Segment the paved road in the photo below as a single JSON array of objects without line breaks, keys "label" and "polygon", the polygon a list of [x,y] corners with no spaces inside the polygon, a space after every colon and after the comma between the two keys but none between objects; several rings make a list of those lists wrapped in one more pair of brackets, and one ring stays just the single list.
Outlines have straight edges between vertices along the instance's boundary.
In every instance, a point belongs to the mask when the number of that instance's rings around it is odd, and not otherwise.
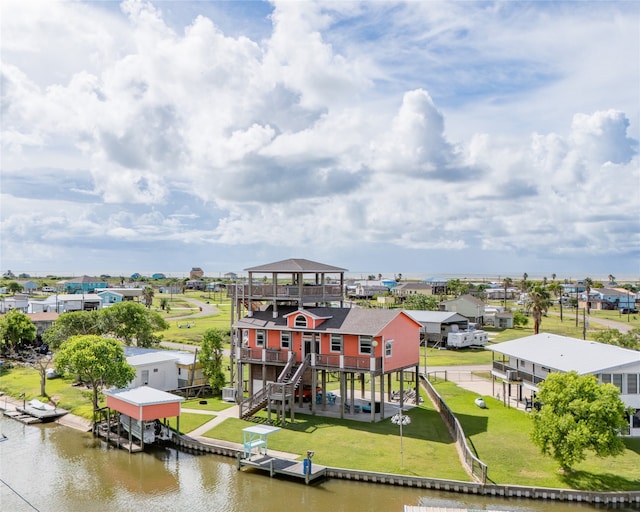
[{"label": "paved road", "polygon": [[[196,307],[201,308],[201,311],[189,315],[174,317],[170,319],[170,321],[191,319],[214,315],[220,311],[215,306],[199,300],[190,298],[186,298],[184,299]],[[173,350],[193,352],[199,347],[194,345],[178,343],[167,341],[162,341],[159,346]]]},{"label": "paved road", "polygon": [[[587,319],[588,323],[596,324],[600,324],[612,329],[616,329],[623,333],[627,333],[634,328],[634,326],[626,322],[610,320],[606,319],[589,316]],[[563,318],[575,321],[575,311],[571,311],[563,314]],[[559,317],[561,314],[554,312],[548,312],[547,314]],[[582,323],[582,315],[580,314],[579,318],[579,322]]]}]

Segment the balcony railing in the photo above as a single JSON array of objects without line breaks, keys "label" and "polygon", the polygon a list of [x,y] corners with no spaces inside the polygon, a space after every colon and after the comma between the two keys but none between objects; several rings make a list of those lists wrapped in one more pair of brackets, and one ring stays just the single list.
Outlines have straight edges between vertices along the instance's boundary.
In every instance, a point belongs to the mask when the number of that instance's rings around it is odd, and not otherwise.
[{"label": "balcony railing", "polygon": [[339,300],[343,298],[342,290],[340,285],[306,285],[301,288],[296,285],[279,285],[274,288],[272,285],[252,285],[249,291],[249,284],[240,284],[233,286],[227,286],[227,296],[230,297],[258,299],[307,299],[317,301]]},{"label": "balcony railing", "polygon": [[538,376],[520,369],[514,368],[504,363],[493,361],[493,369],[502,373],[506,375],[507,371],[511,372],[515,372],[516,379],[525,382],[535,385],[543,381],[544,381],[544,377]]},{"label": "balcony railing", "polygon": [[[311,366],[316,369],[323,369],[331,371],[345,371],[368,372],[373,371],[377,373],[382,370],[382,357],[376,357],[374,358],[366,356],[345,356],[334,354],[311,354]],[[245,348],[240,348],[240,356],[241,362],[250,363],[263,363],[287,364],[289,356],[289,351],[285,350],[254,348]]]}]

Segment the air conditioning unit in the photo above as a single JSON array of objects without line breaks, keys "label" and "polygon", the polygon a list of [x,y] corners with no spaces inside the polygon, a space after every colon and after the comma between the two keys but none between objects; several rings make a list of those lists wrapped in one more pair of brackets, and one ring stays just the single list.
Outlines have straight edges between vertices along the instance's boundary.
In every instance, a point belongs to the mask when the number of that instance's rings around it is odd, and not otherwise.
[{"label": "air conditioning unit", "polygon": [[515,370],[507,370],[506,373],[506,380],[509,381],[516,381],[520,380],[518,376],[518,372]]}]

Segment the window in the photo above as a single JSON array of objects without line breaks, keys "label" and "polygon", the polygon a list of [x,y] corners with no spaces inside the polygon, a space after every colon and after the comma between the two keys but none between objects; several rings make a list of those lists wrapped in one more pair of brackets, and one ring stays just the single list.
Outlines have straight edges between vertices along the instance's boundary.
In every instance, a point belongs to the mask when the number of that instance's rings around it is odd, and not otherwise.
[{"label": "window", "polygon": [[260,347],[264,347],[265,343],[265,331],[263,330],[257,330],[256,333],[256,346]]},{"label": "window", "polygon": [[333,352],[342,353],[343,339],[342,335],[336,334],[331,334],[330,345],[330,351]]},{"label": "window", "polygon": [[640,428],[640,409],[636,409],[635,412],[635,413],[632,417],[632,428]]},{"label": "window", "polygon": [[359,336],[359,353],[362,355],[368,355],[372,354],[372,341],[373,341],[371,336]]},{"label": "window", "polygon": [[622,374],[617,373],[612,375],[612,383],[618,388],[621,393],[622,391]]},{"label": "window", "polygon": [[601,374],[601,382],[604,384],[613,382],[611,380],[611,374]]},{"label": "window", "polygon": [[280,345],[282,349],[290,349],[291,347],[291,333],[288,331],[282,331],[280,337]]},{"label": "window", "polygon": [[297,315],[294,322],[295,327],[300,327],[304,328],[307,327],[307,318],[303,315]]},{"label": "window", "polygon": [[393,340],[389,340],[385,342],[385,357],[391,357],[392,355],[392,346]]},{"label": "window", "polygon": [[638,374],[627,374],[627,394],[640,394],[640,390],[638,384],[639,384],[638,379]]}]

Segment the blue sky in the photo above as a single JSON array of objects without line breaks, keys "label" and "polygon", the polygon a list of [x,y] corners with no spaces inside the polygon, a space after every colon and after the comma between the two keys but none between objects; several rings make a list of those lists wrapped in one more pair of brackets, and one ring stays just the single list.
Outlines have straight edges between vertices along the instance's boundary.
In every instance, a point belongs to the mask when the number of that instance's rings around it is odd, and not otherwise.
[{"label": "blue sky", "polygon": [[535,276],[583,277],[612,275],[640,280],[640,5],[636,2],[187,2],[26,2],[2,1],[0,270],[34,274],[78,274],[185,273],[196,265],[212,276],[294,256],[345,267],[356,274]]}]

